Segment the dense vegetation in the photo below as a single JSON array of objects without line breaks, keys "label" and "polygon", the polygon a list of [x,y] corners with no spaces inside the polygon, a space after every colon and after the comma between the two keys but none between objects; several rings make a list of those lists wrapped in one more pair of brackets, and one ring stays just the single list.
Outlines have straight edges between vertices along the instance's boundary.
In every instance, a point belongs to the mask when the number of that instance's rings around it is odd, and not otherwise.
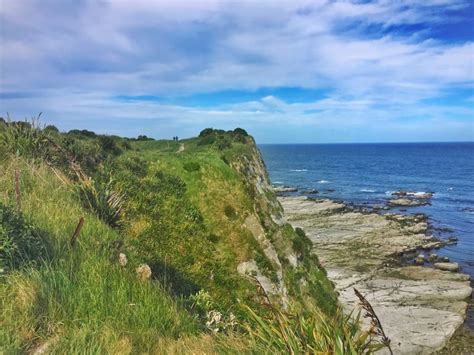
[{"label": "dense vegetation", "polygon": [[[278,225],[270,217],[278,205],[272,192],[259,193],[252,180],[258,156],[253,139],[242,128],[229,131],[206,129],[196,139],[156,141],[145,136],[132,139],[97,134],[86,130],[73,130],[63,134],[54,126],[40,127],[38,122],[15,122],[0,120],[0,312],[0,352],[15,353],[45,349],[53,353],[115,353],[252,352],[361,353],[370,352],[378,347],[371,333],[360,331],[356,322],[340,313],[332,286],[312,250],[312,244],[301,229],[294,231],[288,224]],[[285,286],[288,294],[283,298],[268,294],[258,281],[263,279]],[[260,230],[277,252],[277,259],[272,259],[252,230]],[[253,259],[260,275],[242,275],[237,272],[239,265]],[[288,255],[295,255],[297,261],[290,263]]]}]

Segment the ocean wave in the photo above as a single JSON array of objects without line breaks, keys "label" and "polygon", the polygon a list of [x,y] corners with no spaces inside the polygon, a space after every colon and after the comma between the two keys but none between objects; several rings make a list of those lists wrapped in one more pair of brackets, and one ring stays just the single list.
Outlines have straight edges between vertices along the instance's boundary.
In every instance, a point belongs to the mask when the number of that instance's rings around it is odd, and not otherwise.
[{"label": "ocean wave", "polygon": [[295,172],[306,172],[309,170],[305,169],[290,169],[290,171]]},{"label": "ocean wave", "polygon": [[364,192],[371,193],[375,193],[375,190],[369,189],[362,189],[359,191]]},{"label": "ocean wave", "polygon": [[321,184],[329,183],[330,181],[325,180],[321,180],[317,182]]},{"label": "ocean wave", "polygon": [[273,184],[279,184],[277,185],[285,184],[283,182],[279,181],[273,181]]}]

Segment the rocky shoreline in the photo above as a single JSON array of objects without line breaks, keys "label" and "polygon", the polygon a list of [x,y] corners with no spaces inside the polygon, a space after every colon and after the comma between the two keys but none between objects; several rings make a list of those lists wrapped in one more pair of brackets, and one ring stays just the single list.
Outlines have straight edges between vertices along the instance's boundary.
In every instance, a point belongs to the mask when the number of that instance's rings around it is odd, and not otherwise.
[{"label": "rocky shoreline", "polygon": [[[457,272],[457,265],[438,258],[434,250],[450,242],[437,239],[427,235],[429,226],[424,215],[411,216],[389,213],[382,215],[375,212],[357,210],[343,203],[325,199],[312,199],[302,196],[280,196],[279,200],[283,207],[289,223],[296,227],[302,228],[313,242],[316,252],[327,271],[329,277],[335,284],[341,303],[349,312],[356,304],[353,288],[357,288],[371,302],[392,342],[392,348],[395,354],[421,354],[432,353],[443,348],[456,330],[463,324],[467,306],[466,300],[472,293],[469,276]],[[436,267],[425,267],[418,264],[430,264]]]}]

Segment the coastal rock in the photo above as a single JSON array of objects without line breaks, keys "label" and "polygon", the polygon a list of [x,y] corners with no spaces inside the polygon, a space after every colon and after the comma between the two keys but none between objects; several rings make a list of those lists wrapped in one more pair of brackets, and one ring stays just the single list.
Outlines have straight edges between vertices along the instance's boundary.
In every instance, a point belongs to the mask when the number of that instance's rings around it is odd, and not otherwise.
[{"label": "coastal rock", "polygon": [[421,254],[419,255],[415,258],[414,263],[417,265],[423,265],[425,263],[426,259],[424,255]]},{"label": "coastal rock", "polygon": [[412,254],[424,246],[437,242],[436,238],[425,236],[428,227],[425,216],[407,216],[392,214],[361,213],[350,209],[342,203],[326,200],[318,200],[299,197],[281,197],[279,200],[285,211],[289,223],[304,230],[311,240],[322,264],[328,272],[328,277],[334,282],[340,301],[348,313],[358,304],[352,288],[356,288],[368,299],[381,321],[386,333],[391,340],[392,348],[395,354],[422,354],[435,352],[443,347],[458,327],[462,325],[467,305],[465,300],[472,292],[467,275],[419,266],[391,267],[385,266],[396,264],[397,257],[411,251]]},{"label": "coastal rock", "polygon": [[448,238],[447,245],[453,245],[457,244],[458,240],[458,238],[454,236],[451,236]]},{"label": "coastal rock", "polygon": [[420,200],[403,198],[399,198],[397,199],[391,199],[389,202],[390,205],[395,206],[419,206],[427,203],[424,201]]},{"label": "coastal rock", "polygon": [[429,263],[433,263],[438,260],[438,255],[433,253],[434,254],[430,254],[428,258],[428,260],[431,262]]},{"label": "coastal rock", "polygon": [[458,263],[450,262],[437,262],[439,263],[435,263],[434,266],[436,269],[448,271],[452,272],[456,272],[459,271],[459,267]]},{"label": "coastal rock", "polygon": [[274,192],[277,193],[282,193],[297,192],[298,190],[299,189],[287,186],[274,186],[273,189]]},{"label": "coastal rock", "polygon": [[395,196],[399,198],[404,197],[420,199],[425,200],[430,199],[432,198],[434,193],[430,192],[418,192],[402,191],[399,191],[392,193],[392,196]]},{"label": "coastal rock", "polygon": [[424,205],[429,204],[429,200],[433,197],[433,193],[429,192],[415,192],[400,191],[392,193],[395,198],[389,200],[388,204],[392,206],[400,206],[405,207],[420,206]]}]

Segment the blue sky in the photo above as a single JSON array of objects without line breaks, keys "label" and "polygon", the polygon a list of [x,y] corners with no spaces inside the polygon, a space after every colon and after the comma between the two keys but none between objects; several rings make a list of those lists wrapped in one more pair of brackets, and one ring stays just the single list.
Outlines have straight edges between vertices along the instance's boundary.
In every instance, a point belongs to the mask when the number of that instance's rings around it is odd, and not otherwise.
[{"label": "blue sky", "polygon": [[248,130],[261,143],[437,141],[474,141],[474,6],[472,1],[459,0],[339,1],[189,1],[116,0],[102,1],[0,0],[0,115],[20,119],[43,113],[43,122],[55,124],[61,129],[84,128],[104,133],[132,136],[144,134],[158,138],[195,136],[204,127],[229,129],[239,126]]}]

